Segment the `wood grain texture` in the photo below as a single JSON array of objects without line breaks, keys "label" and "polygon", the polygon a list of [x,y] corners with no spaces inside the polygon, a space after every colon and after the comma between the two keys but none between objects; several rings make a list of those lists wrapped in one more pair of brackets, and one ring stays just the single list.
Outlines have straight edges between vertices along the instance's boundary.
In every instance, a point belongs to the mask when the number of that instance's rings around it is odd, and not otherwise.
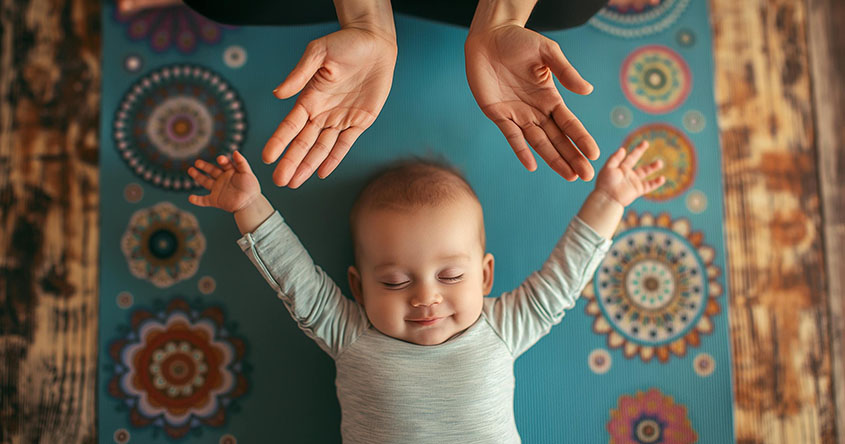
[{"label": "wood grain texture", "polygon": [[798,0],[711,0],[714,45],[716,98],[722,143],[725,192],[725,227],[731,297],[730,317],[735,395],[735,428],[738,443],[802,444],[837,443],[829,333],[829,313],[826,296],[820,206],[813,121],[811,82],[808,69],[805,2]]},{"label": "wood grain texture", "polygon": [[845,245],[845,126],[840,122],[845,110],[845,35],[845,2],[838,0],[808,0],[808,44],[811,76],[812,75],[818,168],[820,181],[825,245],[825,253],[831,325],[832,359],[836,406],[839,413],[837,424],[840,443],[845,443],[845,417],[842,413],[845,406],[845,346],[842,339],[845,334],[845,256],[843,249]]},{"label": "wood grain texture", "polygon": [[94,442],[97,354],[98,262],[98,158],[100,21],[98,0],[2,0],[0,15],[0,443],[65,443]]}]

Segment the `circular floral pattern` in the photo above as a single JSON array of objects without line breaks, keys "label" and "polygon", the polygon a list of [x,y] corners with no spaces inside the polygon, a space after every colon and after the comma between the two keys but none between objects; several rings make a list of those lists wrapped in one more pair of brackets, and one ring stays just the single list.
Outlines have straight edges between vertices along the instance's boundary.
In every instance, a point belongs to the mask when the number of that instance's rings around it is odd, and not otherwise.
[{"label": "circular floral pattern", "polygon": [[602,9],[589,20],[590,25],[602,31],[619,37],[630,38],[640,37],[661,32],[676,22],[687,6],[690,0],[661,0],[657,5],[629,6],[622,7],[609,5]]},{"label": "circular floral pattern", "polygon": [[202,293],[206,295],[211,294],[215,290],[216,286],[216,282],[214,278],[210,276],[205,276],[198,280],[198,290]]},{"label": "circular floral pattern", "polygon": [[233,435],[229,434],[222,435],[219,441],[219,444],[237,444],[237,440]]},{"label": "circular floral pattern", "polygon": [[708,376],[714,372],[715,366],[715,362],[714,358],[710,355],[706,353],[701,353],[696,356],[693,362],[693,369],[699,376],[704,377]]},{"label": "circular floral pattern", "polygon": [[702,113],[696,110],[691,110],[686,112],[683,116],[682,120],[684,128],[688,131],[692,133],[696,133],[700,132],[704,129],[706,125],[706,121]]},{"label": "circular floral pattern", "polygon": [[607,350],[599,348],[592,351],[588,357],[588,365],[593,372],[597,374],[603,374],[610,370],[612,363],[612,358]]},{"label": "circular floral pattern", "polygon": [[123,291],[118,294],[116,298],[116,303],[120,308],[125,309],[130,308],[133,303],[133,296],[130,292]]},{"label": "circular floral pattern", "polygon": [[693,46],[696,40],[695,35],[692,30],[686,28],[682,28],[677,31],[676,36],[676,42],[682,47],[688,48]]},{"label": "circular floral pattern", "polygon": [[714,329],[712,317],[721,311],[718,298],[722,293],[722,287],[718,280],[721,270],[713,262],[716,253],[713,248],[704,244],[703,233],[692,231],[688,219],[673,220],[666,212],[655,217],[648,213],[629,212],[620,225],[608,254],[597,269],[592,282],[581,293],[588,301],[586,312],[594,317],[593,332],[607,336],[607,344],[612,348],[622,348],[626,358],[638,356],[647,363],[656,355],[661,362],[666,362],[672,353],[678,356],[684,356],[688,347],[700,345],[700,335],[711,333]]},{"label": "circular floral pattern", "polygon": [[707,200],[706,196],[702,191],[694,190],[689,192],[686,198],[686,205],[689,211],[693,213],[699,214],[706,210],[707,206]]},{"label": "circular floral pattern", "polygon": [[177,6],[151,8],[129,13],[120,12],[119,8],[114,8],[114,16],[116,20],[126,26],[129,38],[134,41],[148,40],[152,49],[156,52],[163,52],[174,46],[185,55],[194,52],[200,41],[209,44],[215,44],[221,40],[223,29],[233,27],[218,24],[205,18],[188,7],[183,5]]},{"label": "circular floral pattern", "polygon": [[627,56],[622,64],[620,72],[620,84],[625,95],[634,106],[648,113],[657,114],[666,113],[676,108],[685,101],[691,90],[692,84],[692,74],[686,62],[674,51],[666,46],[658,45],[648,45],[639,48]]},{"label": "circular floral pattern", "polygon": [[129,183],[124,189],[124,197],[127,202],[133,203],[137,203],[142,199],[143,195],[143,189],[139,184],[135,183]]},{"label": "circular floral pattern", "polygon": [[147,182],[166,189],[191,190],[199,186],[186,172],[198,157],[213,163],[217,155],[229,155],[243,145],[246,129],[246,118],[243,104],[234,89],[218,75],[207,69],[196,65],[174,65],[161,68],[145,76],[135,83],[124,96],[115,117],[113,136],[120,156],[134,173]]},{"label": "circular floral pattern", "polygon": [[624,395],[619,397],[617,407],[610,410],[610,419],[607,424],[607,429],[610,434],[610,444],[691,444],[697,442],[698,436],[692,426],[685,406],[675,403],[671,397],[663,394],[656,388],[651,388],[645,393],[638,391],[634,396]]},{"label": "circular floral pattern", "polygon": [[660,187],[644,196],[648,200],[663,201],[675,198],[685,192],[694,182],[696,166],[695,150],[690,140],[678,129],[667,124],[657,123],[646,125],[635,130],[625,139],[622,145],[630,151],[643,140],[648,140],[649,147],[636,166],[646,165],[658,159],[663,160],[664,168],[653,175],[665,175],[665,183]]},{"label": "circular floral pattern", "polygon": [[224,424],[232,402],[247,392],[248,384],[244,372],[245,342],[233,334],[232,327],[224,326],[225,315],[220,307],[192,306],[182,299],[176,297],[162,310],[139,309],[132,312],[129,332],[109,344],[109,353],[114,362],[114,372],[109,381],[108,393],[121,401],[130,409],[129,421],[134,427],[159,426],[172,438],[181,438],[191,430],[204,425],[218,427]]},{"label": "circular floral pattern", "polygon": [[619,128],[624,128],[630,126],[633,120],[633,115],[632,111],[628,108],[620,105],[613,108],[610,115],[611,123],[615,126]]},{"label": "circular floral pattern", "polygon": [[128,430],[122,428],[116,430],[113,435],[113,439],[116,444],[125,444],[129,442],[131,438],[131,436]]},{"label": "circular floral pattern", "polygon": [[206,241],[200,229],[197,219],[193,214],[179,209],[169,202],[162,202],[152,207],[139,210],[134,213],[122,238],[121,247],[133,275],[139,278],[148,280],[158,287],[163,288],[195,275],[206,246]]},{"label": "circular floral pattern", "polygon": [[232,45],[225,50],[223,54],[223,60],[226,65],[231,68],[236,69],[242,67],[246,63],[247,59],[247,54],[245,49],[241,46],[236,45]]}]

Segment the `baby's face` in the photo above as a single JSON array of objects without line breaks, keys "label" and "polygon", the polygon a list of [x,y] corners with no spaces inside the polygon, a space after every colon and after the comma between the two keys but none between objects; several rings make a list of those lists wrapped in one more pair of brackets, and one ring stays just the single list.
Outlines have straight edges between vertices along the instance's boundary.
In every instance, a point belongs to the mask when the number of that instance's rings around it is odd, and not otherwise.
[{"label": "baby's face", "polygon": [[350,285],[357,301],[363,305],[370,321],[376,329],[389,336],[420,345],[435,345],[443,342],[472,325],[480,316],[484,295],[489,294],[493,280],[493,255],[484,253],[481,243],[481,210],[477,202],[467,197],[454,202],[411,210],[365,210],[360,214],[357,241],[358,265],[349,269]]}]

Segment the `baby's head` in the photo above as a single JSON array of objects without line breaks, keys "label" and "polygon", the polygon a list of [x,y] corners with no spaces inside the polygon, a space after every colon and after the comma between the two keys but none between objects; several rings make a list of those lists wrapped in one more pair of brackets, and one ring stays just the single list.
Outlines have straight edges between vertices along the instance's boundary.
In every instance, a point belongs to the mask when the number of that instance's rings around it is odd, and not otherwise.
[{"label": "baby's head", "polygon": [[[486,253],[482,210],[478,198],[466,180],[454,169],[440,162],[415,159],[397,163],[376,174],[363,188],[353,206],[350,216],[356,265],[348,268],[349,283],[356,301],[363,306],[373,326],[386,335],[420,345],[437,345],[472,325],[480,315],[484,297],[492,289],[494,264],[493,255]],[[438,318],[432,322],[418,322],[429,318]]]}]

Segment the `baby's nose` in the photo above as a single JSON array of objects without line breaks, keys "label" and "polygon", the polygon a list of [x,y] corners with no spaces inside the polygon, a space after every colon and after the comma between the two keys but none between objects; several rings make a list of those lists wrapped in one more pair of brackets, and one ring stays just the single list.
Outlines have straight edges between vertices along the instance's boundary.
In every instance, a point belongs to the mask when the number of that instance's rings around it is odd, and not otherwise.
[{"label": "baby's nose", "polygon": [[434,305],[439,303],[442,301],[442,297],[438,292],[429,290],[423,290],[416,293],[411,301],[411,305],[414,307],[420,307]]}]

